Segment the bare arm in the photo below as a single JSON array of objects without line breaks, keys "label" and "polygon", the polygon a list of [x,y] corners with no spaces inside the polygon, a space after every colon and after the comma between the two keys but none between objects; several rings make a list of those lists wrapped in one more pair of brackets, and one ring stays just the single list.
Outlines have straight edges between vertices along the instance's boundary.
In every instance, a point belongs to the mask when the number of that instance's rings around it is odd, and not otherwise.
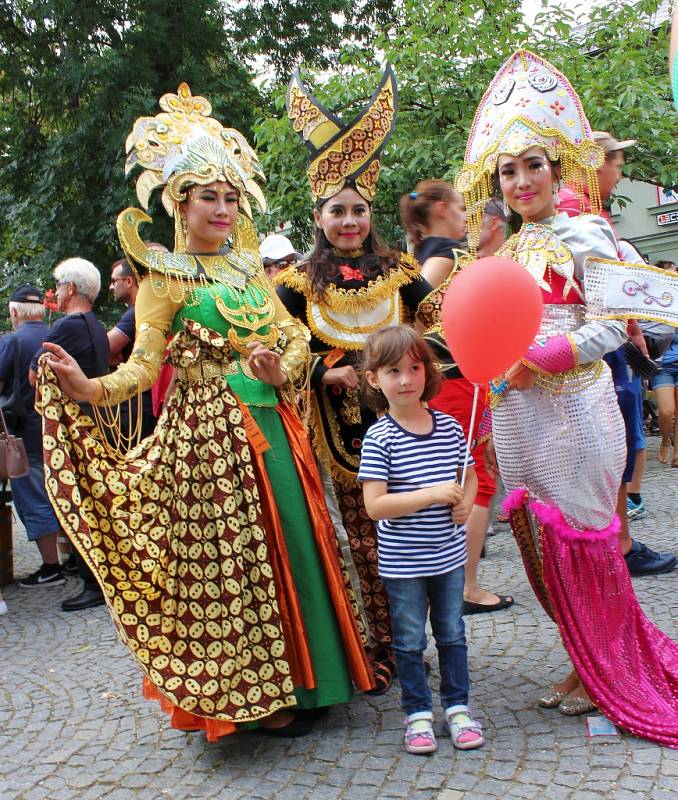
[{"label": "bare arm", "polygon": [[430,283],[433,288],[437,288],[443,281],[447,279],[455,264],[454,260],[440,256],[432,256],[426,260],[421,269],[421,275]]},{"label": "bare arm", "polygon": [[130,339],[118,328],[114,326],[107,334],[109,342],[109,364],[112,366],[116,365],[121,361],[120,356],[124,348],[130,343]]},{"label": "bare arm", "polygon": [[450,481],[434,486],[403,493],[387,493],[387,481],[376,481],[368,480],[363,483],[363,494],[366,510],[371,519],[376,520],[401,517],[414,513],[435,504],[448,505],[453,505],[462,500],[464,492],[459,484],[454,481]]}]

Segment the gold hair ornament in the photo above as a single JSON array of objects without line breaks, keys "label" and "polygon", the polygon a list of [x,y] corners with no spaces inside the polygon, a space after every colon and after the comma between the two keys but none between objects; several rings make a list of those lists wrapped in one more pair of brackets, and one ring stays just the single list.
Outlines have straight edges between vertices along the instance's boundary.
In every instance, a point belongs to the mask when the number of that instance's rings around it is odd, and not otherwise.
[{"label": "gold hair ornament", "polygon": [[380,169],[380,157],[395,127],[398,95],[396,77],[390,64],[386,64],[380,84],[363,110],[348,125],[324,107],[314,98],[297,71],[290,80],[287,95],[288,115],[293,127],[308,147],[311,155],[307,168],[307,173],[314,201],[325,200],[335,195],[348,185],[353,186],[369,203],[373,201]]}]

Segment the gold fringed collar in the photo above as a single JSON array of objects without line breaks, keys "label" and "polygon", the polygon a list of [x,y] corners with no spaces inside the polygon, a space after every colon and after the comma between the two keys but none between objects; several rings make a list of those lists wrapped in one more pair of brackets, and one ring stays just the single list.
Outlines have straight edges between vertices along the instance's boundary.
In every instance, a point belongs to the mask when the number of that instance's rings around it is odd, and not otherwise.
[{"label": "gold fringed collar", "polygon": [[[344,289],[332,283],[325,287],[325,295],[322,304],[332,311],[344,314],[357,314],[364,311],[376,308],[402,287],[410,283],[420,275],[420,267],[413,255],[404,253],[400,255],[399,263],[386,274],[372,279],[364,286],[357,289]],[[301,293],[309,300],[311,292],[311,286],[302,264],[286,269],[276,277],[276,284],[282,285]]]}]

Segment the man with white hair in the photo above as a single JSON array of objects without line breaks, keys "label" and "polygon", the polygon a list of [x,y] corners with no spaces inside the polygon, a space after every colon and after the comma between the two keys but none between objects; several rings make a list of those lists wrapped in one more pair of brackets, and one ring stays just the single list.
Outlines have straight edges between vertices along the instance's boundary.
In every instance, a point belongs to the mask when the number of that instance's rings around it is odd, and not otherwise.
[{"label": "man with white hair", "polygon": [[[61,345],[77,362],[87,377],[92,378],[108,374],[109,342],[106,330],[93,313],[92,308],[101,287],[101,277],[97,268],[90,262],[81,258],[69,258],[57,265],[53,273],[56,280],[56,296],[57,308],[66,315],[54,322],[45,341]],[[81,593],[63,602],[61,608],[65,611],[75,611],[104,604],[103,595],[91,572],[82,559],[76,554],[79,575],[84,579],[84,588]],[[44,350],[40,349],[35,355],[31,364],[30,380],[34,385],[38,359]],[[93,410],[86,404],[80,404],[84,411],[91,414]]]},{"label": "man with white hair", "polygon": [[58,562],[57,537],[60,526],[45,491],[41,421],[34,409],[34,391],[28,380],[29,364],[49,333],[44,321],[45,308],[41,290],[25,283],[10,294],[9,311],[13,332],[0,338],[0,393],[7,395],[18,392],[23,406],[21,414],[9,416],[6,421],[10,433],[22,438],[28,456],[30,472],[26,475],[11,480],[12,499],[16,513],[23,524],[29,541],[34,541],[38,547],[42,561],[40,568],[20,581],[20,585],[25,588],[51,587],[64,584],[65,579]]}]

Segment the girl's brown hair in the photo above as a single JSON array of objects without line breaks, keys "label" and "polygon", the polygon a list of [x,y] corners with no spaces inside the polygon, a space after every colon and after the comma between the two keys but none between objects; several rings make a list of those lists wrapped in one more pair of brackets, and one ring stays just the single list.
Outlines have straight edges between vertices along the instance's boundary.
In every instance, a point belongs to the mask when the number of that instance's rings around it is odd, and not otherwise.
[{"label": "girl's brown hair", "polygon": [[451,202],[458,198],[464,200],[451,184],[441,180],[427,179],[418,182],[413,191],[402,196],[400,203],[401,219],[408,236],[415,246],[420,245],[427,232],[430,222],[431,213],[433,204],[440,201]]},{"label": "girl's brown hair", "polygon": [[442,378],[435,362],[431,349],[421,336],[410,327],[404,325],[385,327],[367,338],[362,359],[362,378],[361,391],[365,404],[376,412],[387,411],[388,403],[383,392],[370,386],[365,376],[366,371],[376,373],[379,368],[396,364],[406,353],[424,365],[426,379],[421,400],[427,401],[437,393]]}]

